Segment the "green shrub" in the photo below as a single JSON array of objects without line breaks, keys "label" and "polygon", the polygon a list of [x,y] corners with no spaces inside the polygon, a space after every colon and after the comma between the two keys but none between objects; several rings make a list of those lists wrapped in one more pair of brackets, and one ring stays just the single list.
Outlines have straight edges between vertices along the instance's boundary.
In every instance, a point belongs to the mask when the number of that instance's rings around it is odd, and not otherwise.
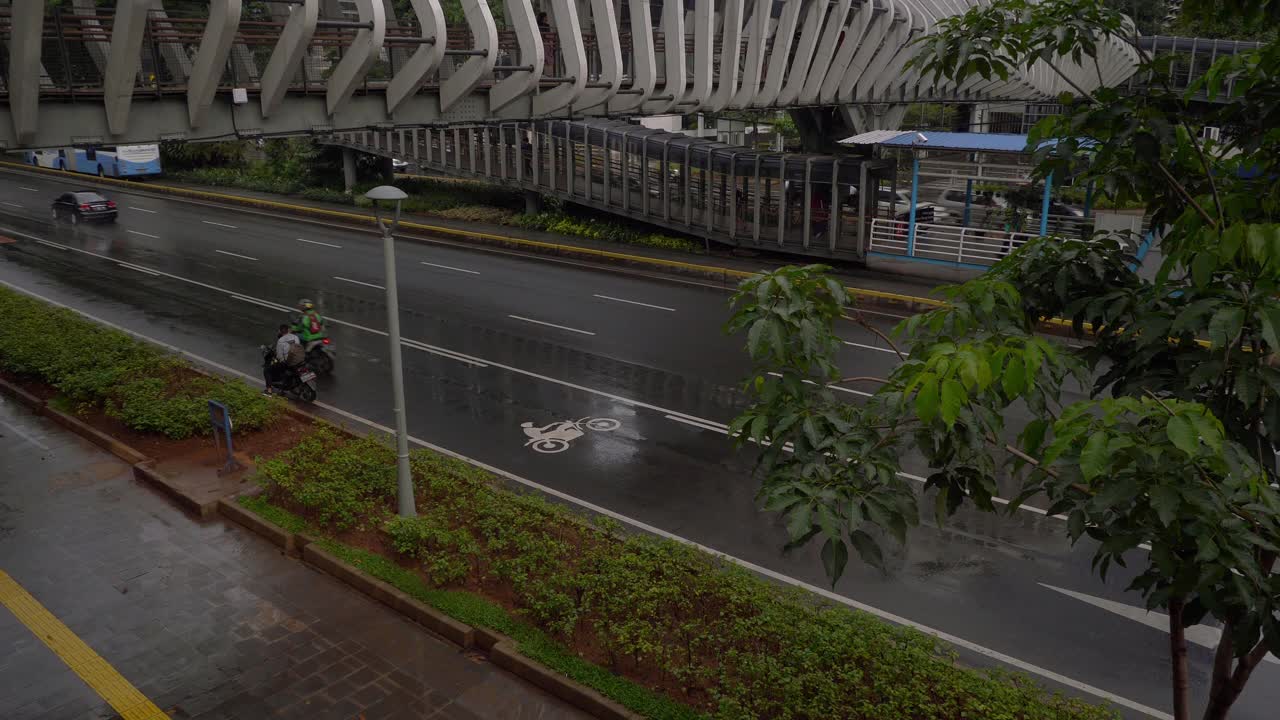
[{"label": "green shrub", "polygon": [[702,245],[690,239],[651,233],[645,233],[633,226],[589,217],[576,217],[568,214],[563,210],[551,210],[539,213],[522,215],[512,219],[512,224],[529,229],[595,240],[652,247],[687,252],[699,253],[705,251]]},{"label": "green shrub", "polygon": [[324,426],[306,436],[298,445],[258,465],[258,480],[264,488],[310,514],[323,526],[338,530],[376,528],[388,513],[396,492],[396,466],[394,449],[372,437],[347,441],[334,429]]},{"label": "green shrub", "polygon": [[[502,490],[481,470],[425,450],[410,455],[420,516],[410,519],[390,518],[390,499],[394,493],[394,455],[385,444],[368,440],[342,441],[326,430],[263,466],[271,499],[302,510],[327,527],[379,526],[396,552],[420,565],[431,584],[389,559],[349,550],[361,566],[463,620],[509,633],[522,632],[521,651],[554,667],[572,667],[573,676],[653,717],[694,717],[694,710],[682,709],[567,653],[561,642],[594,648],[616,674],[638,673],[676,691],[672,698],[720,718],[892,718],[1048,720],[1099,720],[1115,716],[1110,711],[1054,696],[1023,678],[958,668],[952,653],[928,636],[840,606],[824,605],[799,590],[776,586],[688,545],[641,536],[621,537],[537,496]],[[518,617],[532,625],[528,630],[468,595],[449,592],[460,585],[482,587],[518,608]],[[375,479],[350,469],[361,463],[383,468]]]},{"label": "green shrub", "polygon": [[210,432],[207,400],[217,400],[227,405],[238,427],[248,430],[267,426],[279,411],[278,403],[262,396],[243,381],[195,375],[183,361],[122,332],[95,324],[71,312],[5,289],[0,289],[0,367],[14,373],[35,378],[54,386],[77,410],[101,407],[132,429],[158,432],[175,439]]}]

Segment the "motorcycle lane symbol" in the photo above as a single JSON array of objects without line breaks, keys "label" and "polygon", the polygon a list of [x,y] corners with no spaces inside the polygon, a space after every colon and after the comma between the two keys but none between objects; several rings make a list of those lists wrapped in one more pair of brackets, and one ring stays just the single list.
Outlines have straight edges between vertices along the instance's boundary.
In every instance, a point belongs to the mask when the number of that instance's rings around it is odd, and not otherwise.
[{"label": "motorcycle lane symbol", "polygon": [[535,427],[533,422],[527,421],[521,424],[524,433],[529,439],[524,445],[537,452],[545,454],[559,453],[569,448],[571,442],[583,436],[586,430],[601,432],[610,432],[618,429],[621,425],[620,421],[612,418],[595,418],[587,417],[574,421],[561,421],[552,423],[542,427]]}]

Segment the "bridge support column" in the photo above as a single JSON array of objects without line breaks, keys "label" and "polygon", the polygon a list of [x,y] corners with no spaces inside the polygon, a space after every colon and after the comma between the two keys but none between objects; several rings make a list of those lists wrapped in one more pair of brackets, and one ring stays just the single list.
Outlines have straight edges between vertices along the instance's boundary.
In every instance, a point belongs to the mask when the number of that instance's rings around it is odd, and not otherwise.
[{"label": "bridge support column", "polygon": [[351,194],[357,182],[356,169],[356,158],[355,151],[350,148],[342,148],[342,164],[344,187],[345,192]]},{"label": "bridge support column", "polygon": [[384,156],[378,156],[378,165],[379,175],[382,181],[388,184],[393,183],[395,179],[394,174],[393,158]]}]

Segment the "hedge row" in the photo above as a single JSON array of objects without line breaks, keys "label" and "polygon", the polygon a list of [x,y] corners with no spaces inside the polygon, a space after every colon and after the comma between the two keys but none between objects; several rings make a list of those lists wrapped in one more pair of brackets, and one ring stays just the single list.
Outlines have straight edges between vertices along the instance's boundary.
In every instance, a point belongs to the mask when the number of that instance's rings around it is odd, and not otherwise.
[{"label": "hedge row", "polygon": [[58,390],[60,395],[75,408],[101,408],[131,429],[161,433],[176,440],[210,431],[207,401],[211,399],[227,404],[239,428],[254,429],[265,426],[279,411],[279,405],[242,381],[208,377],[192,372],[185,362],[121,332],[93,323],[74,313],[0,287],[0,369],[45,382]]},{"label": "hedge row", "polygon": [[[323,428],[258,468],[267,503],[299,514],[329,538],[361,537],[360,547],[381,544],[390,560],[348,549],[348,559],[451,613],[446,599],[468,591],[504,601],[547,644],[560,648],[561,661],[579,651],[612,672],[579,679],[652,718],[686,718],[700,713],[721,718],[804,718],[1090,720],[1115,717],[1111,711],[1049,694],[1028,680],[964,670],[933,638],[839,606],[822,605],[800,591],[780,588],[688,546],[641,536],[624,537],[610,523],[582,518],[539,497],[499,489],[484,471],[425,450],[411,456],[419,516],[410,520],[394,517],[395,466],[393,449],[376,439],[352,439]],[[484,613],[463,621],[491,626]]]}]

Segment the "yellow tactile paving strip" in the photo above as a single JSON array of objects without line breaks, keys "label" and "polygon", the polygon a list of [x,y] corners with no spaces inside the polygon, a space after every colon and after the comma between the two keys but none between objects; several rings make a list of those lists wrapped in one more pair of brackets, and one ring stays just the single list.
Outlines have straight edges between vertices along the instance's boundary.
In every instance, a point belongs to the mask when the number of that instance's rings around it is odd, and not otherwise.
[{"label": "yellow tactile paving strip", "polygon": [[123,720],[168,720],[168,716],[140,692],[109,664],[44,607],[9,575],[0,569],[0,602],[92,689],[111,705]]}]

